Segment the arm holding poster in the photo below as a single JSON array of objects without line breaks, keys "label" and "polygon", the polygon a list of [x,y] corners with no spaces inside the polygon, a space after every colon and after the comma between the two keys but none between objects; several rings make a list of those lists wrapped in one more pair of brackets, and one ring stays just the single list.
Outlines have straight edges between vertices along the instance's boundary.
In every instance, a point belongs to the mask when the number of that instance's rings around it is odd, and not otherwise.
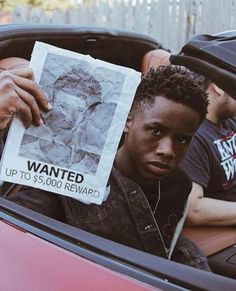
[{"label": "arm holding poster", "polygon": [[47,110],[51,109],[50,105],[47,101],[42,90],[40,88],[33,80],[33,71],[28,67],[29,63],[28,61],[23,59],[17,58],[9,58],[0,60],[0,90],[1,94],[0,103],[0,130],[7,128],[15,113],[21,114],[22,121],[27,128],[32,122],[36,125],[42,124],[40,113],[40,109]]}]

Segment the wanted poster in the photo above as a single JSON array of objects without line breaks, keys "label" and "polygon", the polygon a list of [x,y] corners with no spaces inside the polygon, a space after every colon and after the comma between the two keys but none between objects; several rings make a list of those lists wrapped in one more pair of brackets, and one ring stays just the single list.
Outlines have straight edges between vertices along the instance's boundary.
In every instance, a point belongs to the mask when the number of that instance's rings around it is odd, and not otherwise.
[{"label": "wanted poster", "polygon": [[34,72],[36,82],[40,85],[52,106],[52,110],[46,113],[42,111],[42,118],[44,122],[41,126],[25,128],[20,119],[16,116],[11,124],[4,150],[1,165],[1,180],[29,186],[72,197],[88,204],[90,203],[101,204],[107,194],[106,190],[109,177],[118,146],[133,99],[137,87],[140,81],[140,73],[128,68],[108,63],[97,59],[40,42],[36,42],[31,57],[30,66]]}]

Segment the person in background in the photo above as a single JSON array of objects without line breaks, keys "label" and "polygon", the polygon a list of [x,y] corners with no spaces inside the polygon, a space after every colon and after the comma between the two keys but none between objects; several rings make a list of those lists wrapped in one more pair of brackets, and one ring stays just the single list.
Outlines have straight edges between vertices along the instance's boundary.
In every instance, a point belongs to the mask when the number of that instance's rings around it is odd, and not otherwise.
[{"label": "person in background", "polygon": [[208,112],[206,118],[198,130],[193,139],[186,155],[181,164],[182,168],[186,170],[193,180],[193,188],[189,197],[190,201],[187,221],[189,225],[236,225],[236,159],[236,100],[234,99],[216,85],[210,82],[207,87],[209,99]]},{"label": "person in background", "polygon": [[172,55],[170,58],[171,63],[178,65],[183,65],[194,71],[203,75],[208,78],[205,82],[209,100],[208,111],[206,118],[197,132],[194,137],[186,155],[180,166],[187,171],[193,180],[193,188],[190,195],[190,202],[187,222],[192,225],[236,225],[236,118],[236,65],[235,61],[236,43],[236,31],[224,32],[214,35],[199,35],[194,37],[183,47],[178,55]]}]

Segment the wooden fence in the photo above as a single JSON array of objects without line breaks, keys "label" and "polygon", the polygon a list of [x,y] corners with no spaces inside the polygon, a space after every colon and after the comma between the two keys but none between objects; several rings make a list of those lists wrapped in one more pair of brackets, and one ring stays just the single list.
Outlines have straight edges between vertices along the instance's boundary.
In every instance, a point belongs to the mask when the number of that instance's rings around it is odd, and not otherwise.
[{"label": "wooden fence", "polygon": [[25,22],[52,23],[86,25],[92,25],[120,29],[127,29],[132,31],[144,33],[153,37],[159,41],[173,52],[177,52],[189,38],[196,34],[207,33],[216,33],[222,31],[236,29],[236,0],[112,0],[93,0],[90,5],[79,5],[75,8],[62,11],[63,10],[46,11],[42,9],[29,7],[17,6],[14,11],[12,18],[12,22]]}]

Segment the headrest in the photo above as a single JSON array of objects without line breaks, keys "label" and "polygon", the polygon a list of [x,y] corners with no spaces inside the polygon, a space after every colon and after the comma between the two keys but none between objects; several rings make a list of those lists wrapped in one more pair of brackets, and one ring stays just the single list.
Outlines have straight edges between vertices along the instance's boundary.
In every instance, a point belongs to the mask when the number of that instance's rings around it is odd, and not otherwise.
[{"label": "headrest", "polygon": [[196,72],[202,74],[236,100],[236,30],[231,30],[233,31],[224,32],[214,35],[209,35],[205,34],[196,36],[191,39],[188,43],[186,43],[178,55],[171,55],[170,60],[171,63],[177,65],[182,65],[187,67],[191,70]]},{"label": "headrest", "polygon": [[155,50],[148,51],[144,56],[142,61],[141,70],[143,74],[145,74],[149,71],[151,67],[153,68],[157,68],[160,66],[164,66],[169,64],[170,62],[169,63],[170,52],[166,51],[168,50],[160,49],[153,49]]}]

